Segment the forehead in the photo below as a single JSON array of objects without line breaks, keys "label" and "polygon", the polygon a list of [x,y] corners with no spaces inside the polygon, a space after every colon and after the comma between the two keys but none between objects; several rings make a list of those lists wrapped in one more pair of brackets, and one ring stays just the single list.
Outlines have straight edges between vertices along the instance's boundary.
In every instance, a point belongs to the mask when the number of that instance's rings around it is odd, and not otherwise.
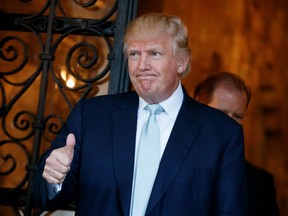
[{"label": "forehead", "polygon": [[172,51],[172,42],[170,37],[164,36],[162,37],[134,37],[130,38],[127,42],[127,46],[128,50],[141,49],[163,49],[167,50],[171,49]]},{"label": "forehead", "polygon": [[232,107],[239,110],[240,111],[244,111],[246,110],[247,98],[245,92],[240,91],[236,89],[228,89],[224,87],[219,87],[215,89],[215,90],[212,97],[212,103],[216,103],[221,107],[232,108]]}]

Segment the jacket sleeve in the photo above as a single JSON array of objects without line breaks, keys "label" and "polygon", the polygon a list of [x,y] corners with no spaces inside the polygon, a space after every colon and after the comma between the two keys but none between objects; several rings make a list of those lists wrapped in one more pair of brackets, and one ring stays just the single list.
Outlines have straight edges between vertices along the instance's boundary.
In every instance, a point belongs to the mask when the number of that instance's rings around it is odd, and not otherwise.
[{"label": "jacket sleeve", "polygon": [[46,158],[51,154],[52,149],[46,152],[41,158],[40,162],[38,166],[38,169],[33,180],[33,196],[34,206],[43,210],[54,211],[52,210],[61,209],[70,209],[70,205],[75,199],[75,183],[76,183],[73,176],[71,172],[68,173],[62,185],[61,191],[55,196],[51,199],[49,199],[48,184],[46,180],[42,177],[43,169],[44,171],[45,162]]},{"label": "jacket sleeve", "polygon": [[[66,124],[64,124],[60,132],[60,133],[52,143],[51,147],[47,150],[40,159],[38,166],[37,172],[35,174],[33,181],[33,196],[34,206],[39,208],[45,210],[66,209],[75,200],[75,196],[77,189],[77,182],[79,154],[79,138],[81,130],[82,112],[82,105],[81,100],[75,107],[72,111],[67,120]],[[49,200],[49,195],[48,191],[47,182],[42,176],[45,164],[46,159],[54,149],[57,149],[66,145],[66,138],[69,133],[73,133],[76,138],[76,142],[73,160],[71,166],[71,168],[64,181],[60,192],[56,196]]]},{"label": "jacket sleeve", "polygon": [[219,167],[219,171],[217,175],[216,198],[216,216],[226,216],[230,215],[237,216],[243,216],[247,215],[247,186],[246,179],[245,158],[244,154],[243,133],[243,128],[239,125],[228,141],[228,145],[223,154]]}]

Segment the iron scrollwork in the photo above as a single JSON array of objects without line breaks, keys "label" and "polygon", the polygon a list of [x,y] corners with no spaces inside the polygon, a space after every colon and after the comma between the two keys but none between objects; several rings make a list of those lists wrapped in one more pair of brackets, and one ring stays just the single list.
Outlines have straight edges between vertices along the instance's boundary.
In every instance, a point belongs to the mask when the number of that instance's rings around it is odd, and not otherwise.
[{"label": "iron scrollwork", "polygon": [[[0,19],[6,21],[0,23],[0,140],[0,212],[4,211],[9,215],[31,215],[38,211],[33,209],[32,196],[32,182],[39,158],[59,132],[65,121],[66,115],[80,99],[94,96],[99,93],[100,85],[109,83],[107,93],[114,92],[110,88],[114,86],[118,89],[127,89],[127,80],[114,81],[116,77],[127,77],[119,73],[126,73],[124,57],[118,51],[122,49],[122,40],[123,30],[128,21],[136,15],[137,1],[131,0],[91,0],[83,1],[45,0],[41,1],[25,0],[16,0],[15,5],[21,6],[27,3],[26,12],[20,8],[19,12],[9,11],[12,5],[6,2],[0,12]],[[89,11],[86,13],[76,14],[79,9]],[[110,66],[114,64],[120,65],[117,70]],[[77,8],[73,10],[72,6]]]}]

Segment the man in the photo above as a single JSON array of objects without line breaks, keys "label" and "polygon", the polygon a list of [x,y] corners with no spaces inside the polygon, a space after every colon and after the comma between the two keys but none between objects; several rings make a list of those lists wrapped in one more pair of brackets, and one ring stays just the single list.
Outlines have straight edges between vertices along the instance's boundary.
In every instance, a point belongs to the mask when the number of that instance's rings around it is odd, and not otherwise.
[{"label": "man", "polygon": [[[194,98],[201,102],[224,112],[240,124],[242,124],[243,119],[247,110],[251,96],[250,89],[240,77],[230,72],[220,72],[207,77],[206,79],[197,85],[194,94]],[[248,191],[248,216],[279,216],[279,212],[276,200],[276,194],[273,177],[269,172],[246,161]]]},{"label": "man", "polygon": [[[243,134],[242,127],[224,114],[197,102],[187,95],[181,84],[181,78],[188,72],[191,54],[188,44],[188,34],[186,28],[178,17],[159,14],[145,14],[128,24],[124,39],[124,52],[128,60],[129,75],[135,91],[127,93],[97,97],[80,101],[73,110],[61,132],[41,161],[34,183],[35,203],[47,209],[57,209],[67,204],[77,195],[76,215],[133,216],[170,216],[181,215],[222,216],[227,215],[244,216],[246,207],[246,191]],[[150,165],[154,151],[147,151],[149,155],[143,158],[143,149],[155,139],[143,144],[141,130],[149,130],[148,122],[158,123],[159,128],[149,133],[160,131],[158,163]],[[159,114],[149,114],[146,107],[159,106]],[[148,200],[141,200],[140,192],[148,192]],[[149,189],[141,190],[148,185],[143,179],[149,179],[153,184]],[[148,171],[156,170],[153,175]]]}]

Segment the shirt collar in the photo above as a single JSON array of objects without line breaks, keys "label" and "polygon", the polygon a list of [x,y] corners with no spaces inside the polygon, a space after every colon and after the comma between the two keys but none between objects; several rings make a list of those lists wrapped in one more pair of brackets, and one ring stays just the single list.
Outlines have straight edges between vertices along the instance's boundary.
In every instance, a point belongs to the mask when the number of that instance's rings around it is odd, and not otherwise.
[{"label": "shirt collar", "polygon": [[[170,97],[160,103],[160,104],[163,108],[169,117],[173,118],[175,121],[183,101],[184,95],[181,83],[179,81],[179,84],[177,88]],[[143,111],[145,107],[148,103],[140,97],[139,98],[139,104],[138,115]]]}]

